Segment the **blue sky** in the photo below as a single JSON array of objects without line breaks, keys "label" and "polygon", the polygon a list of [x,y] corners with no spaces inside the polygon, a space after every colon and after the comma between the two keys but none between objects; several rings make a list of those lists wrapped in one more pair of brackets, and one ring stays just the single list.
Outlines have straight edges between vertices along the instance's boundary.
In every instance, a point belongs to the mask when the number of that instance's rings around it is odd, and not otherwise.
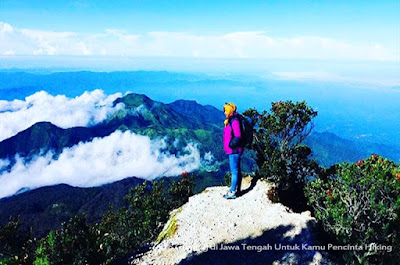
[{"label": "blue sky", "polygon": [[0,55],[4,60],[13,61],[16,56],[49,56],[46,60],[59,56],[75,56],[85,58],[91,56],[114,57],[208,58],[234,58],[301,60],[388,62],[399,65],[400,55],[400,1],[237,1],[233,0],[209,1],[170,0],[166,1],[124,0],[120,1],[50,0],[23,1],[19,0],[0,0]]},{"label": "blue sky", "polygon": [[285,37],[290,37],[294,35],[309,35],[344,38],[353,41],[373,41],[387,43],[398,41],[400,22],[399,14],[400,10],[400,1],[339,1],[239,1],[231,0],[209,1],[205,0],[199,1],[177,0],[159,1],[133,0],[111,1],[60,0],[56,1],[46,0],[29,1],[25,0],[1,0],[0,5],[0,17],[4,22],[20,28],[31,28],[54,31],[69,31],[90,33],[103,31],[108,28],[115,28],[127,30],[136,33],[141,33],[151,31],[180,31],[195,33],[223,33],[241,31],[267,31],[274,35]]}]

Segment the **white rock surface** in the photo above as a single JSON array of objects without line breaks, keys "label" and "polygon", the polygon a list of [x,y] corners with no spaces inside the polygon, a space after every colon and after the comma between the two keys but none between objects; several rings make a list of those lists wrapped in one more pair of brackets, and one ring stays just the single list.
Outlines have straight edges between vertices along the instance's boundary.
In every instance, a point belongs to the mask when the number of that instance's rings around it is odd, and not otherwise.
[{"label": "white rock surface", "polygon": [[[312,232],[316,220],[307,212],[300,214],[292,212],[280,203],[272,203],[267,196],[267,192],[270,186],[267,182],[259,180],[255,186],[246,193],[233,200],[227,200],[223,198],[228,188],[224,187],[211,187],[196,195],[189,198],[189,202],[176,212],[177,224],[177,231],[169,238],[165,239],[142,256],[134,260],[133,264],[225,264],[330,264],[323,251],[318,251],[320,246],[316,243]],[[245,179],[242,187],[249,188],[251,179]],[[314,250],[309,250],[309,246],[313,246]]]}]

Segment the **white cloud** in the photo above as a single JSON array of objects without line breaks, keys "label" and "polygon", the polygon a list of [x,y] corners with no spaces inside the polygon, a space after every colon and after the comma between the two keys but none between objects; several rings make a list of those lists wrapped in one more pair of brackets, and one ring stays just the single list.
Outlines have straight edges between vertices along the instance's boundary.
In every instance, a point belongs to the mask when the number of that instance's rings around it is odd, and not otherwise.
[{"label": "white cloud", "polygon": [[261,31],[235,32],[219,35],[199,35],[183,32],[149,32],[145,34],[133,34],[117,29],[108,29],[101,33],[81,34],[70,32],[48,32],[39,30],[14,28],[8,24],[0,22],[0,54],[13,50],[16,55],[30,55],[34,54],[55,55],[77,55],[144,56],[186,57],[209,58],[273,58],[296,59],[347,60],[361,60],[394,61],[398,60],[397,52],[377,43],[356,44],[341,40],[317,36],[298,36],[289,38],[273,37]]},{"label": "white cloud", "polygon": [[4,168],[2,167],[7,167],[10,163],[11,162],[7,159],[3,159],[5,160],[0,160],[0,171]]},{"label": "white cloud", "polygon": [[61,54],[70,55],[81,55],[82,53],[77,44],[79,41],[81,36],[72,32],[57,32],[28,29],[23,29],[15,28],[6,23],[0,22],[0,53],[2,54],[7,51],[11,50],[15,52],[14,55],[57,55]]},{"label": "white cloud", "polygon": [[11,50],[7,50],[9,51],[6,51],[2,54],[5,55],[14,55],[15,53],[15,51]]},{"label": "white cloud", "polygon": [[10,137],[40,121],[47,121],[63,128],[67,128],[77,126],[91,126],[103,121],[110,115],[119,109],[123,107],[122,102],[113,108],[113,101],[117,98],[123,96],[119,93],[107,96],[100,90],[95,90],[91,92],[85,92],[81,95],[74,98],[68,98],[63,95],[53,96],[44,91],[38,92],[22,100],[18,100],[8,101],[0,100],[0,141]]},{"label": "white cloud", "polygon": [[13,27],[9,24],[1,22],[0,23],[0,34],[4,34],[8,32],[13,32]]},{"label": "white cloud", "polygon": [[[0,198],[14,194],[22,188],[35,188],[63,183],[80,187],[89,187],[117,181],[127,177],[134,176],[150,180],[162,176],[171,176],[178,175],[185,171],[190,172],[200,167],[200,155],[196,145],[190,143],[186,146],[182,155],[178,156],[165,151],[166,144],[164,140],[151,140],[147,137],[134,134],[128,131],[124,132],[117,131],[109,136],[102,138],[96,138],[87,143],[81,143],[70,148],[65,148],[57,160],[53,160],[51,152],[44,156],[36,158],[28,164],[24,163],[23,159],[16,157],[17,162],[12,168],[10,172],[4,172],[0,177]],[[0,165],[7,165],[8,161],[0,160]]]}]

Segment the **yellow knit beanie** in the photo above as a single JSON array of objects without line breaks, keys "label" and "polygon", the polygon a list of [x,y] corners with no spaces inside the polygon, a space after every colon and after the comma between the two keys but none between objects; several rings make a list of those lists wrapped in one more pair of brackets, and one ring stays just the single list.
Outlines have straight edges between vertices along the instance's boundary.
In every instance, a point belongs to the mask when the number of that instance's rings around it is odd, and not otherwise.
[{"label": "yellow knit beanie", "polygon": [[223,110],[225,114],[228,118],[224,121],[225,127],[229,122],[229,117],[235,112],[236,112],[237,107],[236,106],[234,103],[225,103],[224,107],[223,105]]}]

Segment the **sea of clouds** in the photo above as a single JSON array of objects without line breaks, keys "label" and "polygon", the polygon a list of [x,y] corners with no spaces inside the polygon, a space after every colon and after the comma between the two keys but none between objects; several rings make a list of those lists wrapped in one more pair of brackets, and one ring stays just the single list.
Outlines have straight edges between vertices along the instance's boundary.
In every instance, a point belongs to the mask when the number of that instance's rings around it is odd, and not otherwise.
[{"label": "sea of clouds", "polygon": [[[91,142],[81,143],[70,148],[65,148],[57,159],[53,159],[53,153],[49,152],[43,156],[37,156],[27,164],[22,157],[16,157],[17,163],[8,171],[4,171],[0,178],[0,198],[12,195],[22,189],[30,189],[63,183],[79,187],[91,187],[114,182],[132,176],[150,180],[163,176],[176,176],[186,171],[190,172],[198,168],[201,163],[200,152],[195,144],[189,143],[184,149],[181,155],[170,154],[166,149],[166,143],[165,139],[152,140],[148,137],[129,132],[117,131],[106,137],[100,138],[94,138]],[[10,163],[6,160],[0,160],[0,169]]]},{"label": "sea of clouds", "polygon": [[45,121],[50,122],[61,128],[68,128],[78,126],[91,126],[101,122],[118,110],[124,107],[122,103],[113,106],[114,100],[122,96],[120,92],[112,95],[106,95],[103,91],[98,89],[91,92],[85,92],[81,95],[74,98],[69,98],[64,95],[59,95],[53,96],[44,91],[40,91],[22,100],[16,100],[10,101],[0,100],[0,141],[10,137],[40,121]]},{"label": "sea of clouds", "polygon": [[[15,156],[16,163],[11,165],[9,160],[0,160],[0,198],[6,197],[23,190],[64,183],[72,186],[83,187],[91,187],[114,182],[133,176],[149,180],[164,176],[176,176],[186,171],[190,172],[199,168],[202,163],[209,163],[213,158],[207,153],[202,160],[196,144],[190,143],[177,154],[168,153],[167,138],[154,139],[128,131],[124,132],[116,131],[110,135],[102,138],[95,138],[88,142],[82,142],[69,148],[64,148],[58,157],[52,152],[27,160],[23,157]],[[65,128],[77,126],[91,126],[102,121],[119,109],[124,108],[123,104],[113,105],[113,101],[122,94],[106,95],[100,90],[94,90],[73,98],[68,98],[63,95],[52,96],[46,92],[42,91],[28,97],[24,100],[0,101],[0,139],[3,140],[40,121],[48,121],[60,127]]]}]

